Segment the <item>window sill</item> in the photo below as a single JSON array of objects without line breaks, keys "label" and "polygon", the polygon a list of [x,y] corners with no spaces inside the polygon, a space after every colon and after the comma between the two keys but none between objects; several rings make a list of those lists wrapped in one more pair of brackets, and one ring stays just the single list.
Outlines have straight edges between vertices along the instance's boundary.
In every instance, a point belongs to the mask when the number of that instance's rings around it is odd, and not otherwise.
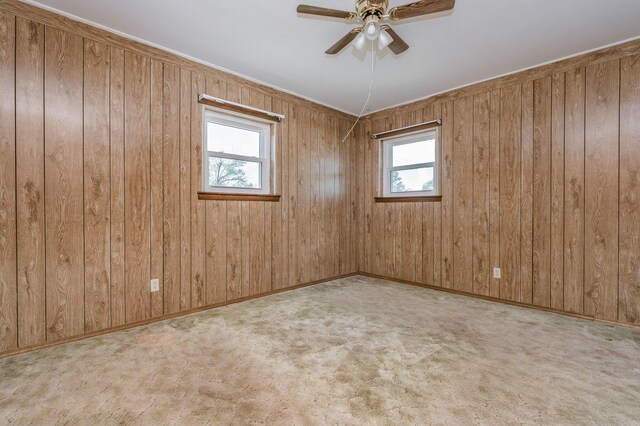
[{"label": "window sill", "polygon": [[273,202],[279,202],[281,197],[280,195],[271,195],[249,194],[225,193],[198,192],[198,200],[236,201],[250,201]]},{"label": "window sill", "polygon": [[439,202],[442,200],[442,196],[416,196],[414,197],[375,197],[374,199],[376,203],[392,203],[413,202]]}]

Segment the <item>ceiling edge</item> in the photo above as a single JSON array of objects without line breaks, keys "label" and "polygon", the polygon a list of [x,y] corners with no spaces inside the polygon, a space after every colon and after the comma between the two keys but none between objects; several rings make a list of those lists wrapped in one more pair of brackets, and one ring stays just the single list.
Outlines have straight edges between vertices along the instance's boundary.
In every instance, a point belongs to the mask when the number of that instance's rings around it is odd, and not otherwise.
[{"label": "ceiling edge", "polygon": [[584,55],[613,47],[619,45],[635,41],[640,41],[640,36],[625,39],[584,51],[548,61],[513,71],[491,77],[470,83],[444,90],[439,92],[424,96],[408,101],[399,103],[388,107],[384,107],[373,111],[368,112],[361,117],[363,118],[387,110],[409,105],[427,100],[433,97],[469,87],[501,78],[531,70]]},{"label": "ceiling edge", "polygon": [[319,105],[332,109],[350,116],[356,117],[358,113],[350,112],[346,110],[317,100],[309,97],[242,74],[174,50],[166,47],[112,28],[47,5],[38,2],[33,0],[19,0],[22,2],[77,21],[117,35],[130,40],[146,45],[209,67],[241,78],[251,82],[266,86],[281,92],[298,97]]}]

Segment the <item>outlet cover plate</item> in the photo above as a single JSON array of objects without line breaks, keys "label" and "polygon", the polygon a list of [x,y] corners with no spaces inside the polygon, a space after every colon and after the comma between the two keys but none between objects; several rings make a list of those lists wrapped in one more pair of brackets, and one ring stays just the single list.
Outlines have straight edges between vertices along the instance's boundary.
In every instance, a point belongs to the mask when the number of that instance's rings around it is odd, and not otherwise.
[{"label": "outlet cover plate", "polygon": [[159,285],[159,279],[152,279],[150,285],[150,291],[153,292],[157,292],[160,290]]},{"label": "outlet cover plate", "polygon": [[501,269],[499,268],[494,268],[493,271],[493,275],[495,279],[501,279]]}]

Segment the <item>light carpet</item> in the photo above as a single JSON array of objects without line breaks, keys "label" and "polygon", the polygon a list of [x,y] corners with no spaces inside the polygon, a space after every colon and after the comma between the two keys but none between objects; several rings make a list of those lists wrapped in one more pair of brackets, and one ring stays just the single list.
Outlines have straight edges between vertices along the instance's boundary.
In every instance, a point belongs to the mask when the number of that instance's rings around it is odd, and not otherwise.
[{"label": "light carpet", "polygon": [[637,424],[640,420],[640,330],[609,326],[565,316],[516,307],[363,277],[351,277],[137,328],[7,358],[0,359],[0,424],[295,424],[299,425],[350,424],[382,425],[387,424]]}]

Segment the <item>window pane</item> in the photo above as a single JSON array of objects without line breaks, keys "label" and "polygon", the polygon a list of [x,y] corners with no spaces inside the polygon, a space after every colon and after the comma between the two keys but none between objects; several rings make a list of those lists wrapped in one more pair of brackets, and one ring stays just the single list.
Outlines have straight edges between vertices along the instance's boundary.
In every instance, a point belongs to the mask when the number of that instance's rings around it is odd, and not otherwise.
[{"label": "window pane", "polygon": [[391,182],[390,187],[392,192],[398,193],[402,192],[425,191],[430,191],[434,190],[434,167],[429,167],[427,168],[421,168],[396,171],[391,171]]},{"label": "window pane", "polygon": [[262,164],[258,162],[250,162],[238,160],[215,157],[209,157],[209,182],[210,186],[232,187],[241,188],[252,188],[261,189],[261,172]]},{"label": "window pane", "polygon": [[208,151],[219,152],[230,154],[254,157],[260,157],[260,133],[253,131],[209,122],[207,125],[207,143]]},{"label": "window pane", "polygon": [[431,138],[426,140],[406,144],[396,145],[392,147],[392,154],[393,162],[392,167],[404,166],[414,164],[435,162],[436,155],[435,150],[435,139]]}]

